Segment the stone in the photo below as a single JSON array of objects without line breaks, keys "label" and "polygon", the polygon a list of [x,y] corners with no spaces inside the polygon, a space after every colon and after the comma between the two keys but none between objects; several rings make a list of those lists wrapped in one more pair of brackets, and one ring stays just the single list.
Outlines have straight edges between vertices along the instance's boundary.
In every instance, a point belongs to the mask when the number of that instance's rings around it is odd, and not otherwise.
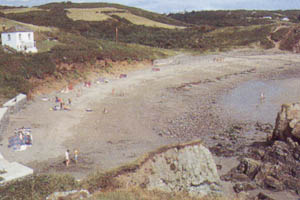
[{"label": "stone", "polygon": [[260,159],[264,157],[265,153],[263,150],[259,149],[255,149],[254,148],[253,153],[257,155]]},{"label": "stone", "polygon": [[255,190],[257,187],[254,183],[238,183],[234,185],[233,188],[236,193],[241,193],[239,192],[246,191]]},{"label": "stone", "polygon": [[288,138],[290,138],[299,144],[300,140],[300,102],[297,103],[289,104],[284,104],[281,106],[281,110],[277,115],[275,126],[272,137],[272,141],[277,140],[287,141]]},{"label": "stone", "polygon": [[151,168],[152,173],[146,174],[148,180],[145,184],[145,188],[152,190],[161,190],[167,192],[180,192],[185,191],[189,193],[189,195],[199,197],[219,195],[222,193],[219,176],[217,172],[217,167],[209,150],[201,144],[190,145],[192,146],[187,145],[182,148],[171,148],[154,156],[151,160],[144,164]]},{"label": "stone", "polygon": [[243,158],[240,163],[237,169],[240,173],[242,173],[246,174],[249,178],[253,179],[258,172],[260,167],[261,167],[262,163],[253,159],[249,158]]},{"label": "stone", "polygon": [[243,182],[248,181],[250,181],[249,177],[245,174],[244,174],[235,173],[231,175],[231,179],[234,180]]},{"label": "stone", "polygon": [[75,190],[71,190],[73,191],[57,192],[56,192],[50,195],[45,199],[48,200],[53,200],[74,199],[85,199],[90,197],[91,196],[89,192],[90,191],[84,190],[79,190],[81,191]]},{"label": "stone", "polygon": [[271,176],[266,176],[266,179],[264,181],[265,184],[267,188],[268,188],[275,191],[280,191],[284,190],[284,185],[277,179]]},{"label": "stone", "polygon": [[256,196],[255,200],[273,200],[275,199],[271,198],[265,194],[264,193],[260,193]]}]

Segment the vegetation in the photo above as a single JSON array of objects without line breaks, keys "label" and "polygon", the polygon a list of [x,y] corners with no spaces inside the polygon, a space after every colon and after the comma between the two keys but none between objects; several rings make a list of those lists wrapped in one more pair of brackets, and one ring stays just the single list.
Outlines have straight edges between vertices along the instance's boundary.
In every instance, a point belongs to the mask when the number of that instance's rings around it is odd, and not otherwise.
[{"label": "vegetation", "polygon": [[55,192],[60,191],[67,191],[77,189],[80,187],[73,177],[66,175],[34,175],[23,179],[17,180],[5,185],[0,187],[0,199],[20,199],[24,200],[41,199],[46,199],[47,196]]},{"label": "vegetation", "polygon": [[[2,13],[6,21],[22,23],[27,26],[32,26],[36,31],[40,27],[46,27],[35,34],[40,53],[34,55],[8,54],[0,50],[0,63],[2,67],[0,71],[0,95],[9,97],[19,92],[28,93],[34,86],[32,79],[43,79],[49,76],[60,77],[65,73],[60,71],[58,66],[63,63],[75,65],[80,64],[85,64],[86,68],[102,60],[122,61],[127,60],[134,61],[149,60],[165,55],[165,52],[156,48],[173,49],[187,49],[199,52],[222,50],[253,44],[259,45],[263,48],[272,48],[273,44],[268,38],[274,25],[269,25],[260,20],[245,24],[248,26],[235,26],[231,27],[230,23],[235,23],[251,12],[245,11],[233,11],[229,15],[227,11],[208,12],[194,12],[182,14],[186,20],[184,23],[163,15],[157,14],[139,9],[116,4],[98,3],[88,3],[76,4],[70,2],[52,3],[41,6],[36,9],[21,9],[27,12],[10,12]],[[110,17],[106,20],[100,21],[73,19],[69,17],[76,8],[81,12],[83,8],[98,10]],[[194,23],[193,19],[206,25],[187,25],[187,23]],[[116,37],[116,26],[118,30],[118,43],[115,43]],[[181,28],[169,29],[176,26],[185,26],[185,29]],[[171,14],[170,16],[175,18],[181,14]],[[223,20],[225,15],[229,16],[228,20]],[[244,25],[245,21],[236,24]],[[258,23],[261,25],[251,25]],[[217,27],[230,26],[224,28]],[[271,36],[276,37],[276,33]]]},{"label": "vegetation", "polygon": [[[118,190],[103,192],[96,193],[91,199],[96,200],[164,200],[162,199],[169,200],[211,200],[211,198],[202,198],[190,197],[186,194],[185,193],[177,194],[173,194],[157,191],[148,191],[136,188],[135,189],[125,190]],[[214,200],[221,200],[221,198],[214,198]]]},{"label": "vegetation", "polygon": [[[28,94],[33,87],[35,86],[32,80],[37,79],[43,79],[50,76],[61,77],[56,75],[63,73],[63,74],[67,74],[59,68],[59,65],[63,63],[70,64],[85,64],[86,70],[89,70],[89,65],[101,60],[123,61],[130,60],[135,61],[150,60],[167,55],[165,50],[156,49],[139,45],[120,43],[102,40],[89,40],[82,36],[70,33],[60,32],[56,33],[48,32],[43,33],[51,38],[54,37],[57,39],[57,45],[51,48],[51,50],[36,54],[25,54],[19,53],[9,54],[0,49],[0,97],[11,97],[21,92]],[[68,72],[71,73],[79,72],[78,70]]]},{"label": "vegetation", "polygon": [[282,28],[280,29],[275,32],[271,34],[271,39],[276,42],[278,42],[284,39],[290,30],[290,28]]},{"label": "vegetation", "polygon": [[[240,26],[248,26],[255,25],[270,24],[276,22],[274,21],[279,21],[285,17],[289,18],[291,22],[297,23],[299,22],[300,10],[290,10],[284,11],[280,10],[276,11],[262,11],[254,10],[256,11],[242,10],[238,10],[230,11],[221,10],[217,11],[196,11],[181,13],[172,13],[167,16],[172,18],[186,23],[198,25],[208,25],[217,27]],[[268,19],[269,16],[272,19]]]},{"label": "vegetation", "polygon": [[39,8],[46,9],[54,9],[61,8],[65,9],[72,8],[108,8],[106,7],[113,8],[122,9],[126,10],[135,15],[147,18],[161,23],[180,26],[185,26],[186,24],[182,22],[175,20],[164,15],[159,14],[140,9],[138,8],[130,7],[118,4],[106,3],[80,3],[64,2],[62,3],[52,3],[39,6]]},{"label": "vegetation", "polygon": [[[296,26],[289,30],[281,30],[285,33],[285,37],[283,37],[280,43],[280,49],[285,50],[294,50],[294,46],[295,47],[299,44],[300,38],[300,27],[298,26]],[[297,48],[299,48],[298,46]]]},{"label": "vegetation", "polygon": [[[146,161],[153,158],[156,154],[164,152],[171,148],[175,148],[179,149],[184,147],[201,143],[201,141],[195,141],[193,142],[169,146],[165,146],[158,149],[145,155],[135,162],[123,166],[105,173],[94,173],[82,181],[78,182],[72,177],[68,175],[35,175],[11,182],[10,182],[5,185],[0,187],[0,199],[20,199],[24,200],[35,199],[44,199],[51,194],[55,192],[60,192],[74,190],[87,189],[90,193],[95,193],[91,199],[108,200],[142,200],[140,199],[149,200],[170,199],[177,200],[181,199],[192,200],[200,200],[199,198],[190,198],[186,193],[178,194],[168,193],[157,191],[147,191],[140,188],[126,189],[115,179],[120,175],[125,174],[129,172],[133,172],[143,165]],[[98,192],[100,188],[102,192]],[[201,199],[206,200],[208,199]]]}]

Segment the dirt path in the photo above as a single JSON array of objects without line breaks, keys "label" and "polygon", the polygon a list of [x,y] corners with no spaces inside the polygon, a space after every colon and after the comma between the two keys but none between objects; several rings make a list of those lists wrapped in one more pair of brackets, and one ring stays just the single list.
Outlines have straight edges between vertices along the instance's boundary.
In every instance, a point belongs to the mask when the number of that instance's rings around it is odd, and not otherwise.
[{"label": "dirt path", "polygon": [[[121,79],[111,79],[109,83],[93,84],[91,88],[85,88],[81,86],[83,92],[82,96],[76,97],[74,90],[68,94],[55,93],[45,96],[40,96],[28,104],[26,108],[19,113],[12,116],[8,131],[0,147],[0,151],[7,160],[20,162],[31,166],[38,172],[49,172],[70,173],[80,178],[97,169],[102,170],[107,170],[136,159],[144,153],[166,144],[180,142],[199,138],[203,139],[208,146],[214,143],[210,138],[209,134],[224,131],[228,118],[222,114],[222,109],[217,102],[220,95],[242,82],[254,78],[260,77],[269,72],[280,73],[285,70],[294,69],[296,64],[300,62],[300,55],[276,51],[261,51],[248,49],[229,52],[216,55],[204,55],[198,56],[182,55],[155,62],[156,66],[160,67],[160,71],[154,72],[149,68],[129,73],[127,78]],[[8,137],[13,135],[13,130],[22,126],[31,127],[33,132],[33,146],[25,151],[15,152],[7,148]],[[65,99],[72,97],[72,111],[52,111],[48,110],[55,105],[54,100],[55,95]],[[75,148],[79,150],[79,165],[71,164],[70,168],[65,168],[62,162],[64,158],[64,153],[68,148],[72,152]],[[41,97],[47,97],[52,101],[43,101]],[[93,112],[85,112],[88,107]],[[114,88],[114,95],[111,93]]]}]

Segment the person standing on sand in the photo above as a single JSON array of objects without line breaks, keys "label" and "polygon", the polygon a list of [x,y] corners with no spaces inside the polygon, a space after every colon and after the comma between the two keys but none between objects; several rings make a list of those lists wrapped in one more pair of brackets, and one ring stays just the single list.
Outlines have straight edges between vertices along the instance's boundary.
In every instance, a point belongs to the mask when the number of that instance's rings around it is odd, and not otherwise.
[{"label": "person standing on sand", "polygon": [[74,158],[76,165],[78,161],[78,150],[76,148],[74,151]]},{"label": "person standing on sand", "polygon": [[68,167],[70,162],[69,149],[67,149],[67,151],[65,153],[65,158],[66,166]]}]

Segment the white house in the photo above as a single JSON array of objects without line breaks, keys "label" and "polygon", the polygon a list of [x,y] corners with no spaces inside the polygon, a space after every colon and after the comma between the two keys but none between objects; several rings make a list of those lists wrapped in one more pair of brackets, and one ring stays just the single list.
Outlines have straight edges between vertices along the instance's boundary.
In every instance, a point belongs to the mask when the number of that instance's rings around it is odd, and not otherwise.
[{"label": "white house", "polygon": [[287,17],[285,17],[280,20],[284,21],[289,21],[289,18]]},{"label": "white house", "polygon": [[264,16],[263,19],[267,19],[271,20],[273,18],[270,16]]},{"label": "white house", "polygon": [[1,39],[3,47],[5,45],[6,45],[16,50],[21,52],[32,53],[36,53],[37,51],[37,49],[35,45],[34,37],[34,33],[33,31],[20,26],[15,26],[6,30],[5,29],[3,33],[1,33]]}]

